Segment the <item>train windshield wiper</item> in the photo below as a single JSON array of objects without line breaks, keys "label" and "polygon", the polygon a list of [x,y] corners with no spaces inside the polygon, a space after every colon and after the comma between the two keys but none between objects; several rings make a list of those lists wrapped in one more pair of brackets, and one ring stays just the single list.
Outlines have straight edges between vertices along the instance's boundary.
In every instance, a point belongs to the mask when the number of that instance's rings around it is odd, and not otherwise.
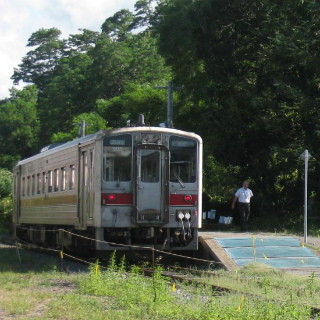
[{"label": "train windshield wiper", "polygon": [[175,177],[178,181],[182,188],[185,188],[185,186],[179,175],[178,175],[176,171],[173,171]]},{"label": "train windshield wiper", "polygon": [[118,174],[118,177],[116,187],[120,187],[120,174]]}]

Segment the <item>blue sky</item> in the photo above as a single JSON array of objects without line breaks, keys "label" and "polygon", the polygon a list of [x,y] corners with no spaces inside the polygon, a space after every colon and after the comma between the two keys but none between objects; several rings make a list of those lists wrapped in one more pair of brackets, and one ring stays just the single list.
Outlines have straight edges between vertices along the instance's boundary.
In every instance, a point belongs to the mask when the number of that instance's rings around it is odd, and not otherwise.
[{"label": "blue sky", "polygon": [[112,15],[119,10],[125,8],[133,10],[136,0],[0,0],[0,32],[1,36],[0,47],[0,100],[9,96],[9,90],[13,85],[12,80],[10,78],[13,73],[13,68],[18,66],[22,58],[30,48],[26,47],[27,41],[31,34],[41,28],[47,28],[56,27],[62,31],[62,36],[65,38],[70,34],[76,33],[79,28],[85,28],[96,31],[99,31],[102,24],[106,18]]}]

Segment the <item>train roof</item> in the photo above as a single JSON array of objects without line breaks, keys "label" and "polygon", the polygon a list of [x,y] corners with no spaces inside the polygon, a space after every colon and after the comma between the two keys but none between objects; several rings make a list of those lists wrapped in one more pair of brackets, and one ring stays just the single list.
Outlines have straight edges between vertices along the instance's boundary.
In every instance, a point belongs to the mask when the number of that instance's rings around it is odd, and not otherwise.
[{"label": "train roof", "polygon": [[22,160],[17,163],[16,166],[22,165],[37,159],[39,159],[63,150],[79,145],[85,144],[91,141],[93,141],[102,137],[114,134],[123,134],[133,132],[160,132],[169,133],[186,136],[188,137],[197,139],[202,144],[202,140],[200,136],[194,133],[170,128],[158,127],[142,126],[137,127],[127,127],[108,130],[101,130],[93,134],[87,135],[83,137],[75,139],[71,141],[64,143],[58,145],[52,148],[48,147],[42,148],[46,150],[28,158]]}]

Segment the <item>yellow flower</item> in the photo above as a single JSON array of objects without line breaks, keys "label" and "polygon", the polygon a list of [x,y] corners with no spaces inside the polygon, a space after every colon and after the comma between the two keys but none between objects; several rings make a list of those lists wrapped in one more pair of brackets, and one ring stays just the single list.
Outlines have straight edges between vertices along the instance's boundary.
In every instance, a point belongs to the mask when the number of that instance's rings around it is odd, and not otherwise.
[{"label": "yellow flower", "polygon": [[243,295],[242,295],[240,304],[237,309],[237,311],[241,311],[242,307],[243,308],[245,300],[245,296]]}]

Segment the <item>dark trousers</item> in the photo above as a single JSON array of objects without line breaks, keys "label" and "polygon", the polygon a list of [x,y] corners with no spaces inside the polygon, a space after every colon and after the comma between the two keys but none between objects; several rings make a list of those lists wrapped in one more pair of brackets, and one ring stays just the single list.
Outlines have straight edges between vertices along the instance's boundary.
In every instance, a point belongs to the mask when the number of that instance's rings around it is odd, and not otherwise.
[{"label": "dark trousers", "polygon": [[248,203],[243,203],[239,202],[239,209],[240,219],[241,231],[247,231],[248,229],[248,222],[250,214],[250,204]]}]

